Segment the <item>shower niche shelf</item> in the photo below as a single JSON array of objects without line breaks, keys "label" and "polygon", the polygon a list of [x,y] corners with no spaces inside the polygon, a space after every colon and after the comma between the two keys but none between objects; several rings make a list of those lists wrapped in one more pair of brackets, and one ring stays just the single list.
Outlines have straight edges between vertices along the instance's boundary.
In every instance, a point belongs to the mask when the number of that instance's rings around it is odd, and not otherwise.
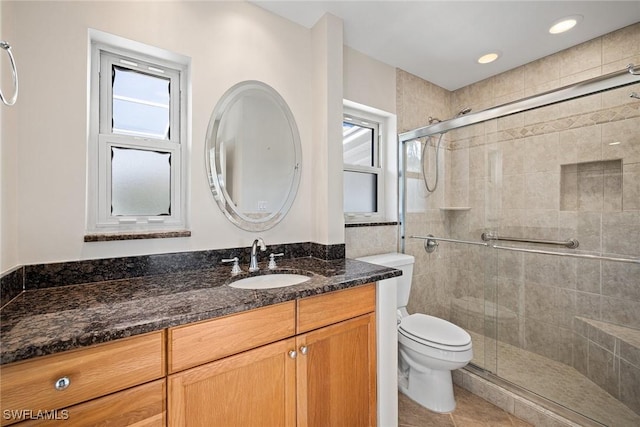
[{"label": "shower niche shelf", "polygon": [[448,206],[446,207],[440,207],[439,209],[444,212],[467,211],[471,210],[471,207],[458,207]]},{"label": "shower niche shelf", "polygon": [[560,211],[593,212],[618,212],[623,210],[623,164],[622,159],[605,160],[561,165],[560,188]]}]

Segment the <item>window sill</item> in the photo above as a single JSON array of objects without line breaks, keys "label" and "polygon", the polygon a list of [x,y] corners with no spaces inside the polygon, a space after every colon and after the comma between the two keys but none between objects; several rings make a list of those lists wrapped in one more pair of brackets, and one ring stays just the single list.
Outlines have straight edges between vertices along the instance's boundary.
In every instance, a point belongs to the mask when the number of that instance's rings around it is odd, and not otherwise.
[{"label": "window sill", "polygon": [[181,230],[179,231],[155,232],[115,233],[110,233],[88,234],[84,236],[84,242],[102,242],[106,241],[129,240],[147,239],[168,238],[191,237],[191,230]]},{"label": "window sill", "polygon": [[365,227],[382,226],[395,226],[399,224],[397,221],[381,221],[377,222],[367,222],[349,223],[345,223],[345,228]]}]

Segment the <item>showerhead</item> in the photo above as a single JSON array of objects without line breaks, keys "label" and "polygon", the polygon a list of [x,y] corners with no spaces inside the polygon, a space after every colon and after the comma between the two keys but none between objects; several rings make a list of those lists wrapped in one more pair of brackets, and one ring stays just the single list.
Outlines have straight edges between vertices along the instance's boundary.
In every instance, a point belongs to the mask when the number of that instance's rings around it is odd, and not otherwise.
[{"label": "showerhead", "polygon": [[[472,111],[471,107],[466,107],[462,109],[452,118],[456,118],[466,114]],[[440,122],[443,121],[436,117],[428,116],[428,121],[429,125]]]},{"label": "showerhead", "polygon": [[462,109],[453,117],[458,117],[467,114],[473,110],[469,107],[466,107]]}]

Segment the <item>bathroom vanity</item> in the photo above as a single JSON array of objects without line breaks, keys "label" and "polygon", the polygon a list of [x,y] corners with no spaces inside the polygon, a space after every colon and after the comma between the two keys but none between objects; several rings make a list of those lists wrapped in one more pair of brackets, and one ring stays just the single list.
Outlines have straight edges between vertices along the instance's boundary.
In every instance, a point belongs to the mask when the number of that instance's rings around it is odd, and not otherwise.
[{"label": "bathroom vanity", "polygon": [[330,261],[303,258],[282,261],[281,271],[303,271],[312,278],[303,284],[279,289],[245,290],[228,286],[232,280],[227,267],[130,279],[40,289],[24,292],[2,310],[2,424],[32,425],[49,416],[68,426],[109,421],[117,425],[187,426],[192,425],[331,425],[348,420],[348,425],[376,425],[376,286],[373,282],[400,275],[400,271],[346,259]]}]

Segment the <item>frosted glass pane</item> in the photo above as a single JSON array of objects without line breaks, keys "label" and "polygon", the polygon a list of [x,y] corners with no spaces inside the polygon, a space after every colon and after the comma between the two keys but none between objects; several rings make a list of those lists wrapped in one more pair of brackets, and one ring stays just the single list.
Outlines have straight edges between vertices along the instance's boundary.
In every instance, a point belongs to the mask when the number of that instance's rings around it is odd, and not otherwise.
[{"label": "frosted glass pane", "polygon": [[343,160],[345,164],[352,165],[366,166],[375,167],[374,161],[374,129],[359,126],[348,122],[343,122]]},{"label": "frosted glass pane", "polygon": [[113,133],[130,135],[147,136],[155,138],[169,139],[170,106],[169,79],[154,76],[119,67],[113,65],[113,118],[112,129]]},{"label": "frosted glass pane", "polygon": [[358,213],[377,212],[377,174],[346,171],[344,173],[344,211],[350,213]]},{"label": "frosted glass pane", "polygon": [[171,192],[170,188],[171,154],[167,153],[143,150],[120,148],[112,147],[112,154],[111,168],[112,176],[112,216],[142,216],[171,215]]},{"label": "frosted glass pane", "polygon": [[427,198],[428,194],[426,191],[424,183],[422,178],[407,178],[406,183],[406,212],[409,213],[426,212],[427,208]]}]

